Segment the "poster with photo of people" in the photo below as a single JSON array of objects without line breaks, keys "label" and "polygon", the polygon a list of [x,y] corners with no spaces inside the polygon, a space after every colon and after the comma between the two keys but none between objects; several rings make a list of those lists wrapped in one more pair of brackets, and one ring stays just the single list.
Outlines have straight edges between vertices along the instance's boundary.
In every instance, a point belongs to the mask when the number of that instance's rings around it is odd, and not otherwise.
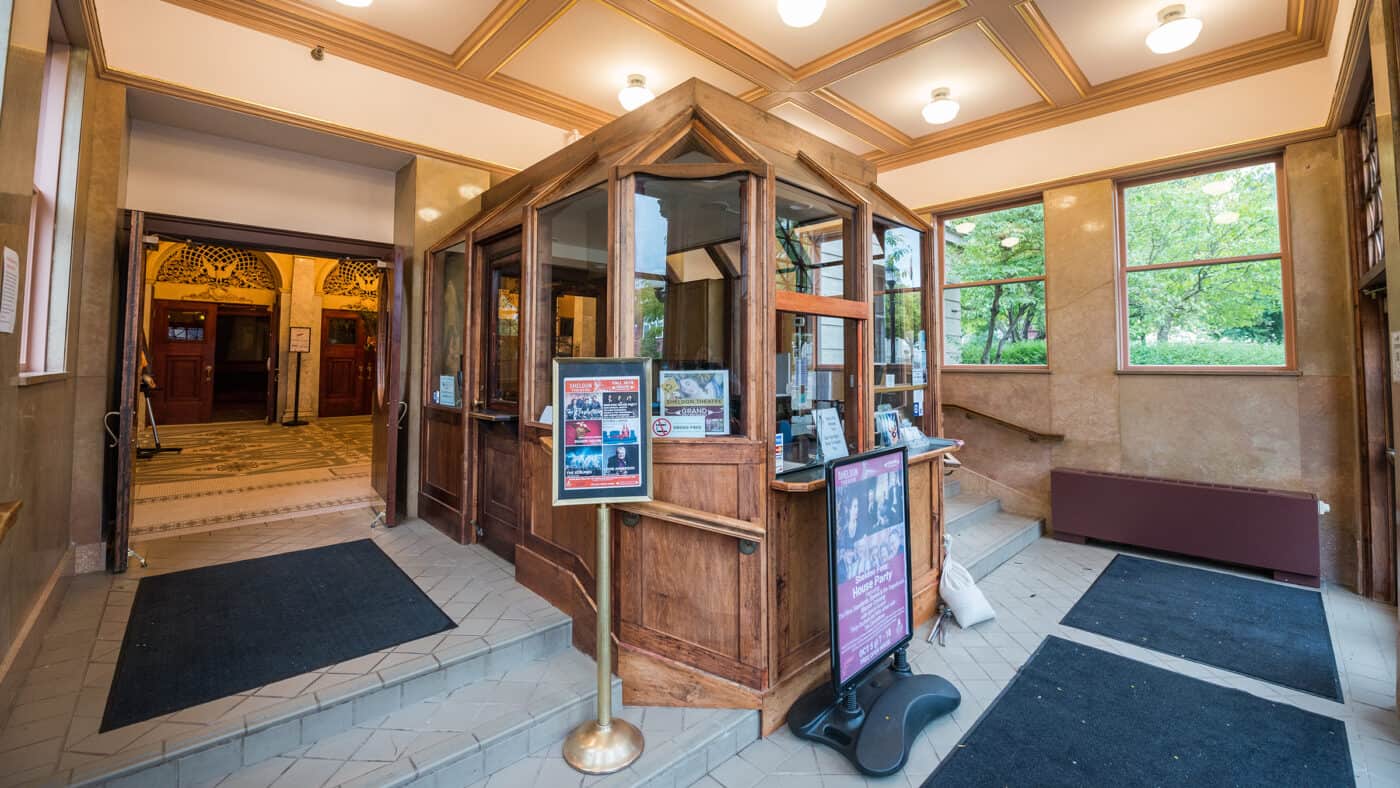
[{"label": "poster with photo of people", "polygon": [[644,359],[556,359],[554,387],[557,417],[554,421],[555,468],[554,504],[650,500],[650,472],[648,432],[643,427],[649,406],[645,381],[649,380],[649,361]]},{"label": "poster with photo of people", "polygon": [[907,475],[907,454],[903,447],[867,453],[832,463],[827,470],[828,491],[829,553],[832,577],[833,682],[841,689],[910,638],[912,631],[912,603],[909,582]]},{"label": "poster with photo of people", "polygon": [[729,370],[664,370],[659,373],[660,380],[658,385],[661,416],[669,420],[673,426],[677,437],[726,436],[730,434],[729,385]]}]

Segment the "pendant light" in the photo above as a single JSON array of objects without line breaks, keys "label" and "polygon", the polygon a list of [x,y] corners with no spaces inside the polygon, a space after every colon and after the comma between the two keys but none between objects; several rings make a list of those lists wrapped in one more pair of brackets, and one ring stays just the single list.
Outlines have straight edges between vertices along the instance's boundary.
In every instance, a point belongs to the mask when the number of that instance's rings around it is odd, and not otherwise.
[{"label": "pendant light", "polygon": [[784,23],[792,28],[804,28],[813,25],[822,17],[826,4],[826,0],[778,0],[778,13]]},{"label": "pendant light", "polygon": [[625,110],[629,112],[652,100],[655,95],[647,88],[645,76],[640,74],[630,74],[627,79],[627,85],[618,93],[618,100]]},{"label": "pendant light", "polygon": [[368,7],[372,4],[373,0],[338,0],[339,3],[346,6],[357,8],[364,8]]},{"label": "pendant light", "polygon": [[953,226],[958,234],[965,236],[973,232],[976,227],[976,223],[972,221],[963,221]]},{"label": "pendant light", "polygon": [[931,95],[931,101],[923,108],[922,113],[925,120],[932,125],[941,125],[952,121],[957,115],[960,110],[960,104],[951,98],[951,90],[945,87],[934,89]]},{"label": "pendant light", "polygon": [[1167,54],[1179,51],[1194,43],[1202,30],[1203,24],[1201,20],[1187,15],[1185,4],[1173,4],[1162,8],[1157,15],[1159,25],[1146,37],[1146,44],[1151,51],[1158,54]]}]

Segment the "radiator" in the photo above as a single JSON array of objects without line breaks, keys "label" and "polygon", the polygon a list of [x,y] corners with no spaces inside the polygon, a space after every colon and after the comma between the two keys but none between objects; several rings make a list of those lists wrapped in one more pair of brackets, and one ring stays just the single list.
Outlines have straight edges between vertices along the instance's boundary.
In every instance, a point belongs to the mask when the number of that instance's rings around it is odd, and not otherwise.
[{"label": "radiator", "polygon": [[1318,587],[1320,571],[1320,557],[1317,496],[1313,494],[1172,480],[1132,475],[1071,469],[1051,470],[1052,529],[1056,539],[1081,543],[1091,538],[1272,571],[1275,579]]}]

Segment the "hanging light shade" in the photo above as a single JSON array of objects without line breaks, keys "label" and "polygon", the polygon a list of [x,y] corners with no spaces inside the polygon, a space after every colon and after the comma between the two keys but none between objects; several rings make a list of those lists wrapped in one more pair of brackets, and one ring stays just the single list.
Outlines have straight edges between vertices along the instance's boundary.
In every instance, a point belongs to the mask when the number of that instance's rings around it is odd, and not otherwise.
[{"label": "hanging light shade", "polygon": [[1020,244],[1022,239],[1014,235],[1004,237],[999,244],[1004,248],[1011,249]]},{"label": "hanging light shade", "polygon": [[931,93],[931,101],[923,108],[922,113],[925,120],[932,125],[941,125],[952,121],[957,115],[960,110],[960,104],[951,98],[951,90],[945,87],[936,89]]},{"label": "hanging light shade", "polygon": [[1239,221],[1240,217],[1239,213],[1232,211],[1224,211],[1214,216],[1213,220],[1216,225],[1232,225]]},{"label": "hanging light shade", "polygon": [[1227,179],[1214,181],[1205,184],[1201,190],[1208,195],[1213,196],[1221,196],[1233,190],[1233,182]]},{"label": "hanging light shade", "polygon": [[630,74],[627,79],[627,85],[618,93],[618,100],[626,111],[631,111],[652,100],[655,95],[646,87],[646,77],[640,74]]},{"label": "hanging light shade", "polygon": [[346,6],[358,8],[363,8],[368,7],[372,4],[373,0],[338,0],[339,3]]},{"label": "hanging light shade", "polygon": [[1187,15],[1185,4],[1174,4],[1162,8],[1158,14],[1159,25],[1146,37],[1146,44],[1151,51],[1158,54],[1167,54],[1179,51],[1193,44],[1201,32],[1203,25],[1201,20]]},{"label": "hanging light shade", "polygon": [[954,229],[961,235],[967,235],[973,232],[976,227],[976,223],[971,221],[964,221],[954,225]]},{"label": "hanging light shade", "polygon": [[778,0],[778,13],[784,23],[790,27],[799,28],[809,27],[819,21],[825,9],[826,0]]}]

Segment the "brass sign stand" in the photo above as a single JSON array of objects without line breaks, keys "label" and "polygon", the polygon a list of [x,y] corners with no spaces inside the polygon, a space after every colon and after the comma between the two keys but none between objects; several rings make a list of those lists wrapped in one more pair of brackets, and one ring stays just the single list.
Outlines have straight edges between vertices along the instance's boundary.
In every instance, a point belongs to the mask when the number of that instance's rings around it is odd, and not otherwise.
[{"label": "brass sign stand", "polygon": [[643,733],[628,721],[612,717],[611,655],[611,566],[610,507],[608,503],[599,503],[597,510],[597,582],[596,655],[598,688],[597,703],[597,719],[582,723],[573,730],[564,742],[563,755],[567,763],[576,770],[590,774],[609,774],[626,768],[642,754],[644,747]]}]

